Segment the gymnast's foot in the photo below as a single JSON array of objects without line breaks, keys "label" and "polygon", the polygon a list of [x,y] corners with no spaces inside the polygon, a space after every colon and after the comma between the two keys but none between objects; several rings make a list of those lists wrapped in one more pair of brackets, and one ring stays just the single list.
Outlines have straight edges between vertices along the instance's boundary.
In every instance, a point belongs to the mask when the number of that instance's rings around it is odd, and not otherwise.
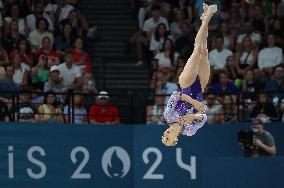
[{"label": "gymnast's foot", "polygon": [[213,16],[213,14],[217,12],[217,5],[212,5],[208,6],[207,4],[203,4],[203,8],[204,12],[201,17],[200,20],[201,18],[202,22],[207,21],[208,23]]}]

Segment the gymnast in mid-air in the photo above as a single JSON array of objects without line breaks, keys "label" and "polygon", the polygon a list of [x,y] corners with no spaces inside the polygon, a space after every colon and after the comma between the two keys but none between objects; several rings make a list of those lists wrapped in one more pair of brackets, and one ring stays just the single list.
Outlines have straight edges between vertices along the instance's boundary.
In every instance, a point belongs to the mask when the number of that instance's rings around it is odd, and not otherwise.
[{"label": "gymnast in mid-air", "polygon": [[178,143],[178,138],[181,134],[189,136],[193,136],[199,128],[201,128],[205,123],[207,119],[206,110],[206,106],[202,103],[203,99],[203,93],[206,87],[209,80],[210,72],[210,68],[208,58],[207,42],[208,32],[208,24],[213,15],[217,10],[217,5],[212,5],[208,6],[207,4],[203,4],[203,8],[204,12],[200,18],[202,22],[198,32],[196,36],[194,45],[194,49],[192,54],[188,60],[182,72],[179,77],[179,84],[181,88],[181,92],[174,91],[169,100],[165,109],[164,116],[166,120],[170,127],[165,131],[162,137],[162,142],[167,146],[174,146]]}]

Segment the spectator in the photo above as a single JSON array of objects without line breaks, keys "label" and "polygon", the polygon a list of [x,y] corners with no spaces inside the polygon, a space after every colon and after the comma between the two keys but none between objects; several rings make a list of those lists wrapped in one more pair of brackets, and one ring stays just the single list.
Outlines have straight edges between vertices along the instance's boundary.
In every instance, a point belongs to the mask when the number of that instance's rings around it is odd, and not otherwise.
[{"label": "spectator", "polygon": [[44,13],[50,15],[51,18],[55,18],[55,14],[58,7],[58,4],[52,0],[45,0],[45,2]]},{"label": "spectator", "polygon": [[178,12],[176,11],[181,11],[184,16],[184,18],[188,23],[192,23],[192,22],[194,18],[194,14],[193,16],[194,8],[193,10],[194,5],[194,1],[180,0],[172,2],[174,3],[173,8],[174,13]]},{"label": "spectator", "polygon": [[212,86],[209,90],[210,91],[217,94],[222,94],[226,93],[233,94],[237,94],[238,90],[234,83],[231,81],[229,81],[228,76],[226,73],[227,72],[222,71],[219,75],[219,82],[218,82]]},{"label": "spectator", "polygon": [[110,103],[109,98],[108,92],[104,91],[100,91],[98,96],[96,104],[94,105],[90,108],[89,117],[89,121],[90,123],[101,124],[118,124],[120,123],[120,119],[119,114],[117,107]]},{"label": "spectator", "polygon": [[[228,27],[228,24],[225,22],[224,22],[219,25],[219,30],[221,34],[223,37],[224,42],[223,44],[223,48],[231,50],[234,50],[235,48],[235,34],[230,31]],[[214,36],[212,42],[212,46],[210,47],[214,48],[212,49],[217,48],[216,45],[216,36]]]},{"label": "spectator", "polygon": [[55,16],[56,16],[57,23],[59,23],[63,20],[67,18],[70,12],[71,11],[75,8],[71,5],[67,4],[66,0],[59,0],[58,5]]},{"label": "spectator", "polygon": [[272,23],[272,27],[271,25],[269,33],[273,34],[275,37],[275,38],[276,45],[282,46],[283,49],[284,45],[283,47],[284,43],[284,36],[283,29],[284,29],[280,19],[279,18],[275,18]]},{"label": "spectator", "polygon": [[264,130],[263,124],[262,124],[260,120],[256,120],[254,121],[253,122],[252,129],[253,129],[255,137],[253,142],[256,147],[257,151],[257,156],[272,156],[276,155],[276,149],[274,139],[272,135],[268,131]]},{"label": "spectator", "polygon": [[255,74],[253,70],[250,69],[245,72],[242,88],[243,96],[244,101],[249,103],[254,102],[256,102],[257,98],[256,94],[260,91],[264,89],[263,83],[262,85],[255,76]]},{"label": "spectator", "polygon": [[12,20],[9,25],[9,27],[6,31],[5,29],[4,46],[6,50],[9,55],[12,49],[17,47],[17,45],[21,39],[25,38],[25,36],[20,33],[19,32],[18,27],[19,29],[18,24],[16,20]]},{"label": "spectator", "polygon": [[156,95],[155,97],[155,101],[154,105],[150,106],[147,106],[147,110],[146,110],[147,115],[146,120],[147,118],[147,124],[164,124],[166,122],[163,113],[164,115],[165,100],[165,96],[163,95]]},{"label": "spectator", "polygon": [[238,66],[236,61],[235,56],[231,55],[233,56],[229,56],[227,57],[225,65],[224,70],[229,77],[229,79],[234,80],[238,79],[240,76],[238,72]]},{"label": "spectator", "polygon": [[44,103],[40,105],[39,104],[38,111],[37,121],[44,122],[48,122],[52,123],[57,122],[63,123],[64,122],[63,111],[62,113],[62,108],[58,105],[55,93],[52,91],[48,91],[46,94],[45,92]]},{"label": "spectator", "polygon": [[216,94],[212,93],[208,93],[206,97],[206,101],[205,99],[204,103],[207,107],[207,112],[206,110],[207,118],[207,123],[210,124],[217,123],[215,122],[216,116],[220,110],[221,106],[221,105],[218,101],[216,97]]},{"label": "spectator", "polygon": [[[83,98],[81,94],[78,93],[74,95],[74,104],[73,108],[68,106],[68,105],[64,107],[65,122],[69,123],[73,122],[73,123],[78,124],[88,123],[87,122],[87,111],[84,107],[84,105]],[[72,110],[74,107],[74,117],[72,118],[72,114],[73,114]],[[72,121],[73,118],[74,118],[74,122]],[[71,121],[69,121],[69,117],[70,119]]]},{"label": "spectator", "polygon": [[176,40],[175,44],[175,48],[180,55],[180,56],[185,62],[189,58],[193,51],[193,46],[195,38],[195,33],[194,29],[190,27],[190,26],[187,22],[183,22],[181,25],[181,29],[183,34],[178,38]]},{"label": "spectator", "polygon": [[160,71],[154,73],[152,77],[151,85],[151,89],[155,90],[155,93],[159,93],[162,94],[167,95],[166,99],[165,100],[165,105],[169,99],[170,95],[175,91],[179,89],[178,88],[177,84],[169,81],[169,76],[171,75],[168,75],[164,72],[160,70]]},{"label": "spectator", "polygon": [[60,56],[63,56],[65,51],[73,47],[74,41],[74,37],[72,31],[72,25],[71,27],[70,23],[64,23],[62,29],[61,33],[59,35],[56,39],[55,44],[55,48]]},{"label": "spectator", "polygon": [[229,50],[224,48],[224,37],[221,35],[217,35],[215,41],[216,39],[216,48],[210,51],[209,54],[209,61],[211,66],[213,67],[214,71],[218,71],[224,68],[226,61],[227,58],[233,54],[232,51]]},{"label": "spectator", "polygon": [[163,52],[156,54],[155,59],[157,59],[158,67],[156,68],[160,69],[169,74],[174,71],[177,64],[177,62],[179,55],[174,49],[174,45],[171,39],[168,38],[164,40],[162,51]]},{"label": "spectator", "polygon": [[11,21],[15,21],[16,22],[18,26],[18,30],[21,35],[26,36],[28,31],[26,26],[25,21],[24,19],[20,17],[20,9],[19,5],[15,3],[11,5],[8,14],[8,16],[4,18],[4,26],[6,31],[10,31],[7,29],[9,28],[9,24],[11,24]]},{"label": "spectator", "polygon": [[215,121],[219,123],[236,123],[237,121],[237,116],[238,110],[235,104],[234,105],[234,100],[232,95],[225,95],[223,98],[223,102],[222,107],[221,107],[217,116],[214,117],[216,117]]},{"label": "spectator", "polygon": [[39,61],[37,65],[32,68],[31,75],[32,84],[38,88],[42,90],[44,85],[48,80],[50,65],[48,63],[48,59],[43,55],[41,55],[39,59]]},{"label": "spectator", "polygon": [[86,19],[80,12],[75,9],[74,9],[72,10],[71,10],[67,18],[69,23],[71,23],[73,29],[75,34],[78,36],[82,37],[86,36],[86,35],[89,30],[89,28],[88,23]]},{"label": "spectator", "polygon": [[97,93],[96,84],[94,79],[91,73],[84,73],[83,77],[82,90],[84,95],[84,99],[85,103],[84,102],[85,109],[90,109],[90,108],[94,103],[95,105],[95,100],[94,95],[98,94]]},{"label": "spectator", "polygon": [[253,48],[253,46],[251,38],[248,36],[246,36],[243,38],[242,47],[239,51],[236,52],[236,57],[238,73],[242,75],[244,75],[247,70],[255,68],[257,61],[257,56],[258,52],[257,49]]},{"label": "spectator", "polygon": [[4,66],[8,65],[10,62],[9,63],[9,58],[7,52],[4,47],[3,44],[2,40],[1,42],[0,40],[0,65],[1,67]]},{"label": "spectator", "polygon": [[75,41],[73,50],[74,58],[74,65],[80,66],[81,72],[86,72],[91,73],[92,71],[92,67],[89,53],[85,51],[84,47],[84,43],[83,38],[79,37],[77,37]]},{"label": "spectator", "polygon": [[12,49],[11,54],[10,52],[10,57],[13,58],[15,54],[19,54],[20,56],[21,62],[29,66],[29,67],[33,65],[34,64],[33,59],[33,55],[30,51],[30,47],[28,42],[25,38],[21,38],[18,42],[18,43],[16,47],[17,48]]},{"label": "spectator", "polygon": [[74,56],[72,51],[68,50],[65,54],[65,62],[57,66],[57,68],[60,72],[60,75],[63,79],[64,85],[66,90],[69,89],[75,89],[81,85],[82,83],[82,75],[81,71],[79,67],[73,63]]},{"label": "spectator", "polygon": [[57,93],[57,101],[63,104],[64,102],[62,95],[58,93],[62,93],[65,92],[64,87],[64,83],[62,79],[61,77],[60,79],[60,71],[57,66],[52,66],[50,69],[49,78],[48,83],[47,81],[44,85],[44,92],[50,91],[51,90]]},{"label": "spectator", "polygon": [[163,48],[163,43],[164,45],[165,40],[168,36],[167,30],[166,29],[166,25],[162,23],[160,24],[156,27],[156,28],[154,33],[151,38],[150,45],[150,49],[154,55],[155,55],[160,52]]},{"label": "spectator", "polygon": [[43,38],[48,37],[50,38],[51,46],[53,45],[54,38],[52,33],[47,30],[48,26],[48,23],[46,19],[44,18],[38,18],[36,22],[36,27],[29,35],[29,40],[31,44],[32,48],[32,51],[35,52],[39,49],[42,48],[42,44]]},{"label": "spectator", "polygon": [[266,74],[271,75],[274,67],[280,64],[281,63],[283,63],[283,53],[281,48],[275,46],[275,39],[274,35],[270,34],[267,37],[267,39],[268,47],[265,48],[260,51],[258,55],[258,65],[259,69],[262,69]]},{"label": "spectator", "polygon": [[30,67],[26,64],[22,62],[21,61],[21,57],[19,53],[15,53],[12,58],[12,63],[14,70],[13,80],[16,84],[26,86],[28,86],[28,82],[30,73]]},{"label": "spectator", "polygon": [[284,68],[281,66],[276,66],[273,73],[273,79],[269,81],[266,85],[265,91],[269,92],[270,94],[270,98],[274,104],[274,105],[279,106],[283,98],[284,100]]},{"label": "spectator", "polygon": [[2,96],[0,96],[0,100],[5,103],[12,103],[12,92],[15,92],[20,91],[21,87],[21,86],[15,83],[14,84],[13,77],[15,71],[13,66],[12,65],[8,65],[6,66],[5,67],[5,76],[4,78],[0,78],[0,91],[2,91]]},{"label": "spectator", "polygon": [[54,31],[54,26],[53,22],[54,18],[50,15],[45,13],[44,10],[44,8],[45,6],[43,1],[36,1],[35,3],[35,7],[33,13],[28,15],[26,18],[26,20],[27,26],[30,32],[32,32],[37,28],[38,30],[38,24],[35,23],[38,22],[39,19],[45,20],[46,24],[46,30]]},{"label": "spectator", "polygon": [[31,103],[30,91],[27,89],[23,89],[20,94],[19,97],[19,105],[16,109],[15,116],[17,121],[24,122],[35,122],[37,114],[37,112],[35,108]]},{"label": "spectator", "polygon": [[44,56],[44,57],[47,61],[49,65],[49,66],[58,65],[60,62],[59,58],[59,54],[57,54],[57,52],[52,50],[52,48],[51,39],[47,36],[42,39],[42,48],[38,49],[36,54],[37,62],[39,61],[39,57]]},{"label": "spectator", "polygon": [[174,41],[181,36],[182,36],[183,32],[182,31],[181,26],[185,19],[185,16],[183,11],[178,9],[174,12],[175,16],[174,19],[175,21],[171,23],[170,28],[172,38],[173,36]]},{"label": "spectator", "polygon": [[243,26],[244,33],[239,35],[237,39],[237,45],[236,49],[239,50],[241,49],[242,43],[243,40],[245,36],[249,36],[251,39],[253,43],[253,47],[256,48],[258,47],[261,41],[261,35],[258,33],[254,32],[254,29],[252,23],[247,21],[247,22],[244,23]]},{"label": "spectator", "polygon": [[283,18],[284,16],[284,1],[282,0],[281,1],[281,3],[280,1],[277,7],[277,15],[279,18]]},{"label": "spectator", "polygon": [[250,115],[250,118],[254,118],[261,119],[265,122],[269,122],[271,121],[278,120],[278,114],[277,110],[273,104],[274,103],[269,102],[269,100],[267,94],[263,93],[259,93],[258,97],[257,102]]},{"label": "spectator", "polygon": [[261,5],[257,4],[255,4],[253,8],[254,9],[253,11],[252,20],[252,24],[254,28],[254,32],[255,31],[262,34],[267,33],[269,28],[268,29],[269,25],[269,22],[268,17],[264,17],[263,14],[262,10]]}]

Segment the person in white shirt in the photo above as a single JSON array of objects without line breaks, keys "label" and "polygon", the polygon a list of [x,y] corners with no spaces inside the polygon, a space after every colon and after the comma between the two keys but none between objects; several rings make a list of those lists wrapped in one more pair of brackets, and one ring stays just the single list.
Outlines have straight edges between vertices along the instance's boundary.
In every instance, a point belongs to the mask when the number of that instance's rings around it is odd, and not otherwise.
[{"label": "person in white shirt", "polygon": [[244,33],[239,35],[237,39],[237,45],[236,49],[239,50],[241,48],[242,44],[242,42],[245,36],[249,36],[253,42],[254,49],[255,47],[256,49],[259,45],[261,41],[261,35],[259,33],[253,32],[254,30],[253,26],[251,22],[245,22],[243,26],[244,30]]},{"label": "person in white shirt", "polygon": [[221,105],[216,98],[216,95],[212,93],[209,93],[206,97],[206,101],[205,99],[204,103],[207,107],[206,113],[207,115],[207,120],[208,124],[212,124],[215,123],[215,117],[218,113],[221,107]]},{"label": "person in white shirt", "polygon": [[55,30],[54,29],[54,27],[52,19],[49,14],[44,13],[44,3],[42,1],[38,1],[35,5],[35,10],[33,14],[29,14],[26,18],[27,26],[30,32],[31,32],[36,29],[36,27],[37,19],[41,18],[45,18],[47,20],[48,24],[48,29],[51,31]]},{"label": "person in white shirt", "polygon": [[64,84],[65,87],[64,90],[69,89],[76,89],[81,86],[82,80],[82,75],[80,67],[77,66],[73,64],[73,60],[74,56],[72,51],[67,50],[65,54],[65,62],[57,66],[57,70],[59,70],[60,74],[61,78],[62,77]]},{"label": "person in white shirt", "polygon": [[283,53],[281,48],[275,46],[275,37],[273,34],[269,34],[267,37],[267,39],[268,47],[265,48],[260,51],[258,55],[258,66],[260,70],[261,68],[264,72],[269,74],[270,75],[272,74],[273,68],[281,63],[283,63]]},{"label": "person in white shirt", "polygon": [[218,35],[216,38],[216,49],[211,50],[209,53],[209,62],[213,69],[217,71],[223,69],[226,63],[226,61],[228,57],[233,55],[232,51],[229,50],[224,48],[224,39],[222,35]]},{"label": "person in white shirt", "polygon": [[13,78],[13,82],[19,85],[25,85],[25,87],[28,83],[28,78],[30,74],[30,67],[26,64],[21,62],[21,58],[19,53],[15,53],[13,57],[12,58],[12,62],[15,72],[14,70]]},{"label": "person in white shirt", "polygon": [[48,24],[47,20],[44,18],[39,18],[37,21],[36,25],[36,29],[29,34],[29,38],[28,39],[31,45],[31,51],[35,53],[38,49],[42,48],[42,40],[46,37],[50,38],[51,46],[53,45],[54,37],[52,33],[47,30]]},{"label": "person in white shirt", "polygon": [[72,10],[75,8],[71,5],[67,4],[66,0],[59,0],[58,6],[57,8],[56,15],[58,23],[59,23],[63,20],[67,18],[71,10]]}]

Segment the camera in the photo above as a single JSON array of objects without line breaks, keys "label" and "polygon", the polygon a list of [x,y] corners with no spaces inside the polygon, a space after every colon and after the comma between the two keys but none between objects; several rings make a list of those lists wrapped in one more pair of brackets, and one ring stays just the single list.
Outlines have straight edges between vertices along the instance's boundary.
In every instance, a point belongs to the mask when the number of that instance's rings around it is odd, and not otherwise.
[{"label": "camera", "polygon": [[254,132],[251,130],[240,130],[238,133],[238,142],[241,146],[243,150],[244,154],[244,156],[248,157],[252,157],[256,155],[257,153],[257,148],[254,144],[254,140],[255,136]]}]

